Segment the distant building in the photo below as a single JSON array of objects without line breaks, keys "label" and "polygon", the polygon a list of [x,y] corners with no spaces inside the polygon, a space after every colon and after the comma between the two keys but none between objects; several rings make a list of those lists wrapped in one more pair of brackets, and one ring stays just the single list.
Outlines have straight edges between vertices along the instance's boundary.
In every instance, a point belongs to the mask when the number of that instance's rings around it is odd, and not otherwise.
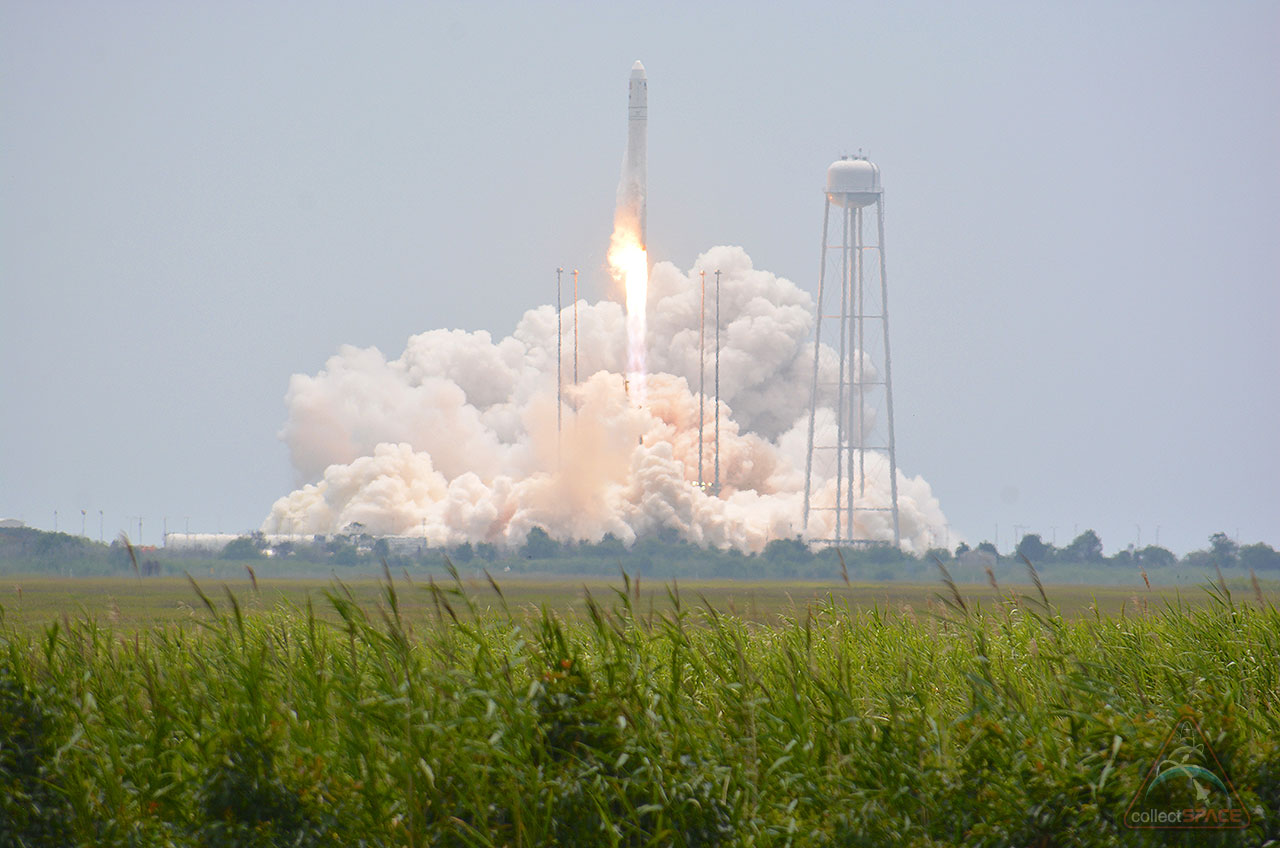
[{"label": "distant building", "polygon": [[422,536],[388,536],[383,538],[387,541],[389,552],[393,554],[411,554],[419,552],[428,546],[428,540]]},{"label": "distant building", "polygon": [[[209,553],[218,553],[225,549],[231,542],[241,538],[251,537],[251,533],[229,534],[213,534],[170,532],[164,538],[164,548],[175,551],[199,551]],[[286,542],[297,544],[312,542],[316,537],[309,535],[267,535],[262,538],[269,547]]]},{"label": "distant building", "polygon": [[16,519],[0,519],[0,529],[20,529],[26,526],[23,521]]},{"label": "distant building", "polygon": [[988,551],[970,550],[957,557],[957,561],[961,566],[978,567],[995,567],[998,563],[998,558]]},{"label": "distant building", "polygon": [[164,548],[171,550],[178,550],[201,551],[213,553],[221,552],[231,542],[245,534],[199,534],[170,532],[164,538]]}]

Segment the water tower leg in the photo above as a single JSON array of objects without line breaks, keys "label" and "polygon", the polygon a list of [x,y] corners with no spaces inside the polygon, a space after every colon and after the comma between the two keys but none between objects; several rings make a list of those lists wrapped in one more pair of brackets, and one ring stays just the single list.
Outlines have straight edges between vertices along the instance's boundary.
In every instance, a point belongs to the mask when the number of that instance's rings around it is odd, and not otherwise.
[{"label": "water tower leg", "polygon": [[878,225],[877,244],[880,262],[881,306],[882,325],[884,344],[886,401],[888,420],[888,454],[890,470],[891,508],[895,547],[901,547],[898,492],[896,472],[896,452],[895,445],[889,326],[887,298],[887,280],[884,241],[884,225],[883,196],[876,201]]},{"label": "water tower leg", "polygon": [[813,374],[811,386],[810,408],[805,469],[805,482],[802,521],[803,531],[807,536],[811,502],[812,466],[814,446],[820,347],[827,247],[828,225],[830,202],[828,197],[824,207],[822,246],[819,274],[819,286],[815,311]]}]

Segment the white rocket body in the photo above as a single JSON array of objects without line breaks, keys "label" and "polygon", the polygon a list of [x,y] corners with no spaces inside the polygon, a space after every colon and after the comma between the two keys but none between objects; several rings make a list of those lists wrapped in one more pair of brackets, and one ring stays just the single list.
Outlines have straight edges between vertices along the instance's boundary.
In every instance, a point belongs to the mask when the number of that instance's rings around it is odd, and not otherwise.
[{"label": "white rocket body", "polygon": [[647,164],[647,79],[643,64],[637,60],[632,67],[629,82],[628,109],[628,140],[619,189],[615,224],[633,224],[639,235],[641,247],[647,246],[646,220]]}]

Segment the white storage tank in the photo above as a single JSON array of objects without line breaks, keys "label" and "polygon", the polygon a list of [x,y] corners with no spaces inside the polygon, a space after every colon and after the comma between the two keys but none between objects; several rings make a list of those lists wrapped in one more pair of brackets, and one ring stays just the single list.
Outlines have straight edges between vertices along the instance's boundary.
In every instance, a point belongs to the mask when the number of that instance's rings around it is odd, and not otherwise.
[{"label": "white storage tank", "polygon": [[878,166],[864,158],[843,157],[828,168],[826,189],[829,200],[833,205],[857,208],[874,204],[881,193],[880,172]]}]

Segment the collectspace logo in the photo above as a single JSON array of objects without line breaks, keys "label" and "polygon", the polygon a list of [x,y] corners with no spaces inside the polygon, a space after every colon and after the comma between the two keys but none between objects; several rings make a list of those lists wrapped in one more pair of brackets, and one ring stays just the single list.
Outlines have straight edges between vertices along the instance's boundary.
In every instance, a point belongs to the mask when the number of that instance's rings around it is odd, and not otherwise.
[{"label": "collectspace logo", "polygon": [[1195,718],[1185,713],[1174,725],[1124,815],[1124,826],[1133,829],[1183,829],[1218,830],[1247,828],[1251,822],[1249,814]]}]

